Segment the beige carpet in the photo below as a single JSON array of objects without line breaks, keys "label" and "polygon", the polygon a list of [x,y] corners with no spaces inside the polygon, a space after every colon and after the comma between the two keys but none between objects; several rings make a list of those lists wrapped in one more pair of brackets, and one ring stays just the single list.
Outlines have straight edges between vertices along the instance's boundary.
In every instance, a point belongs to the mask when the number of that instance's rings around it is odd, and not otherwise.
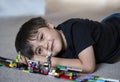
[{"label": "beige carpet", "polygon": [[[52,23],[56,25],[70,18],[76,18],[74,17],[84,18],[88,18],[93,20],[97,20],[99,21],[103,18],[108,15],[116,12],[120,12],[120,7],[119,5],[120,1],[118,0],[108,0],[111,2],[106,1],[103,5],[102,2],[97,1],[99,2],[95,3],[93,2],[89,3],[79,2],[76,3],[72,2],[68,2],[68,0],[65,0],[67,2],[63,2],[64,0],[58,1],[56,0],[47,0],[47,5],[46,10],[47,8],[46,14],[44,17],[49,21]],[[15,59],[17,55],[15,49],[14,44],[16,33],[17,33],[19,28],[22,24],[33,16],[30,16],[26,17],[0,17],[0,56],[6,57],[9,58]],[[13,69],[3,68],[5,67],[0,67],[0,82],[62,82],[70,82],[65,80],[53,78],[48,76],[47,77],[42,75],[37,74],[25,73],[21,71]],[[108,78],[119,79],[120,81],[120,61],[117,62],[113,64],[99,64],[97,70],[92,74]],[[86,1],[88,0],[84,0]]]}]

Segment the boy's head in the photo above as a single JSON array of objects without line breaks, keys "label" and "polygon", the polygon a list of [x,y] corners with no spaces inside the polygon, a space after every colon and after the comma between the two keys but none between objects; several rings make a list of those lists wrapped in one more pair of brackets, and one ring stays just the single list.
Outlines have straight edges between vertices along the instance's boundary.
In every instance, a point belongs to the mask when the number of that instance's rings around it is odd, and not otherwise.
[{"label": "boy's head", "polygon": [[61,34],[58,30],[54,29],[54,26],[51,24],[47,22],[46,21],[46,20],[40,17],[36,17],[38,18],[33,18],[28,21],[27,22],[23,24],[18,33],[16,37],[15,45],[17,52],[18,52],[22,53],[20,54],[29,58],[35,57],[33,56],[35,55],[43,55],[43,56],[47,55],[48,51],[51,51],[52,55],[53,56],[57,55],[62,49],[63,45],[63,40]]}]

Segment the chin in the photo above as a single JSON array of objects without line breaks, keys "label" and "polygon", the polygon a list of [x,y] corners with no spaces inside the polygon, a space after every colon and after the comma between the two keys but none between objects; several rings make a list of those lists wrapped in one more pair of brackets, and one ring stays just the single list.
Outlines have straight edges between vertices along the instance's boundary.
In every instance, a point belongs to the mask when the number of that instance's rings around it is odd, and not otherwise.
[{"label": "chin", "polygon": [[52,55],[53,57],[57,55],[53,53]]},{"label": "chin", "polygon": [[54,57],[58,54],[54,52],[52,54],[53,58]]},{"label": "chin", "polygon": [[54,46],[53,50],[53,54],[52,52],[53,56],[57,56],[60,52],[62,50],[61,46]]}]

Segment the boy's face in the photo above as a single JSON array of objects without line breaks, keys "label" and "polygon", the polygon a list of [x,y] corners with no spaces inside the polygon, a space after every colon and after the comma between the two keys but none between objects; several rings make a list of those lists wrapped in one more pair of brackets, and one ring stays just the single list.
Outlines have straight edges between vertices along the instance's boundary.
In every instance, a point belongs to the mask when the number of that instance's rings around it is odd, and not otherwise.
[{"label": "boy's face", "polygon": [[38,31],[36,35],[34,36],[36,37],[31,38],[34,40],[29,40],[30,44],[32,44],[33,52],[37,55],[39,55],[46,56],[49,50],[50,52],[51,50],[52,56],[56,56],[62,49],[63,42],[62,37],[59,31],[54,29],[53,27],[44,27],[39,29],[38,30]]}]

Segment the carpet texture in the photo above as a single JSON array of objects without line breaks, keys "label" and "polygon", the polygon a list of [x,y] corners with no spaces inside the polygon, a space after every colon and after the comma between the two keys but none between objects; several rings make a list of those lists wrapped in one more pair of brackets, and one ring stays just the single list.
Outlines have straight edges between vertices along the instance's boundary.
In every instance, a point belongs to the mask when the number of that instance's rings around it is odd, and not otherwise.
[{"label": "carpet texture", "polygon": [[[49,5],[47,7],[46,15],[43,17],[45,18],[49,21],[55,25],[56,25],[70,18],[88,18],[92,20],[94,20],[101,21],[102,19],[103,18],[108,15],[116,12],[120,12],[120,6],[115,4],[113,8],[112,4],[104,7],[103,9],[99,9],[96,11],[90,8],[92,6],[87,6],[89,7],[85,9],[87,10],[82,10],[82,8],[84,8],[79,5],[76,6],[79,8],[73,7],[76,5],[71,5],[72,9],[72,12],[67,6],[69,5],[62,4],[62,7],[57,7],[57,9],[51,8],[53,5],[53,8],[55,4],[53,4]],[[0,17],[0,56],[8,58],[15,59],[17,55],[16,51],[15,50],[14,44],[16,35],[18,31],[18,30],[24,22],[33,17],[36,17],[34,16],[29,16],[25,17]],[[25,73],[21,71],[13,69],[6,68],[4,67],[0,67],[0,82],[70,82],[62,79],[53,78],[49,76],[46,76],[37,74],[29,73]],[[100,76],[107,78],[119,79],[120,81],[120,59],[119,61],[113,64],[107,64],[103,63],[98,65],[96,71],[93,73],[92,74]],[[57,3],[56,3],[57,6],[59,4]],[[63,9],[60,9],[61,8]]]}]

